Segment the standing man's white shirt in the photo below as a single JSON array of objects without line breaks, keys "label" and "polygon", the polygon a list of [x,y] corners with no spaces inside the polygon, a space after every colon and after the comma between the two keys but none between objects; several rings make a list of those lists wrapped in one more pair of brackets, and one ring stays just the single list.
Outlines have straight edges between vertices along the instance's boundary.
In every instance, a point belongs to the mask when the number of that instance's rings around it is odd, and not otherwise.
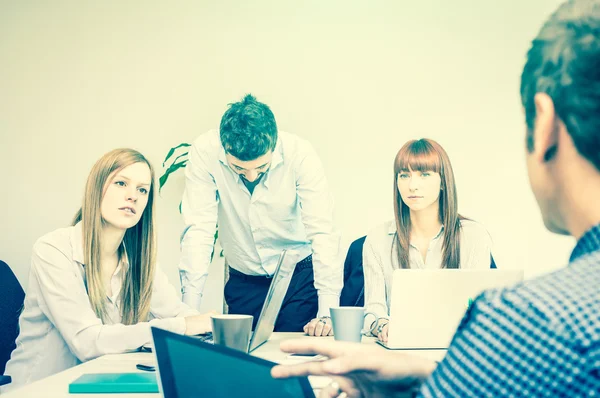
[{"label": "standing man's white shirt", "polygon": [[313,255],[315,287],[318,293],[319,316],[329,315],[329,307],[338,305],[343,282],[342,263],[338,257],[340,234],[333,226],[333,199],[320,161],[311,145],[306,141],[294,135],[280,131],[270,167],[251,194],[238,175],[229,167],[218,131],[214,130],[200,136],[189,149],[189,162],[186,167],[186,186],[182,202],[182,211],[185,227],[182,237],[182,255],[179,267],[181,277],[184,302],[194,308],[199,307],[214,245],[214,237],[218,220],[219,239],[228,263],[231,267],[247,275],[273,275],[281,252],[285,249],[294,249],[300,252],[300,259]]},{"label": "standing man's white shirt", "polygon": [[103,324],[92,309],[86,289],[82,229],[82,223],[56,230],[40,238],[34,246],[28,287],[23,310],[19,322],[20,332],[16,342],[16,346],[6,367],[5,374],[10,375],[14,381],[3,389],[18,387],[62,371],[78,364],[102,355],[132,351],[151,341],[151,325],[182,334],[186,331],[185,317],[199,314],[181,302],[175,288],[169,283],[165,274],[157,268],[153,287],[150,314],[153,320],[132,325],[122,325],[119,295],[128,264],[126,259],[122,259],[110,280],[111,296],[106,298],[105,305],[110,324]]}]

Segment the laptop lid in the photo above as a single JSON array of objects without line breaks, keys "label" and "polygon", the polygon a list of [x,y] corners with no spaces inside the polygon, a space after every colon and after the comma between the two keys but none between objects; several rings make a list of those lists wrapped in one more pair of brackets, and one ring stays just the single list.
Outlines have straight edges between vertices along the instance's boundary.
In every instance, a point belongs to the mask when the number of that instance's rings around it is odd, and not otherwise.
[{"label": "laptop lid", "polygon": [[[266,342],[274,330],[274,326],[293,275],[299,256],[299,252],[292,250],[283,250],[280,256],[264,302],[256,326],[249,343],[249,352],[251,352]],[[204,342],[213,343],[213,336],[211,332],[202,335],[192,336]],[[143,351],[153,351],[153,344],[150,343],[143,346]]]},{"label": "laptop lid", "polygon": [[456,329],[471,301],[486,289],[505,287],[523,281],[523,270],[509,270],[487,269],[482,270],[462,269],[441,269],[433,270],[411,269],[394,270],[390,314],[387,348],[396,349],[444,349],[448,347]]},{"label": "laptop lid", "polygon": [[158,366],[159,385],[164,398],[211,397],[235,397],[239,396],[262,397],[315,398],[307,377],[302,377],[287,379],[272,379],[270,372],[275,363],[251,356],[239,351],[218,345],[211,345],[190,337],[184,336],[161,329],[152,327],[152,332]]},{"label": "laptop lid", "polygon": [[292,250],[283,250],[281,254],[264,303],[257,323],[249,345],[249,352],[251,352],[267,341],[272,333],[280,310],[296,267],[298,260],[299,252]]}]

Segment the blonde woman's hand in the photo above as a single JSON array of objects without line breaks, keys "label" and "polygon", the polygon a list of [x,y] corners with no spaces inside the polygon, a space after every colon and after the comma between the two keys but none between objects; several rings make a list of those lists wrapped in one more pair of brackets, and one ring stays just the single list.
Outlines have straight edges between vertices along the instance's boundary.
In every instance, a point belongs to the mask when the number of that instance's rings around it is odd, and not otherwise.
[{"label": "blonde woman's hand", "polygon": [[218,313],[215,311],[211,311],[204,314],[199,315],[189,316],[185,318],[186,324],[186,328],[185,335],[195,335],[207,333],[212,331],[212,323],[211,316]]}]

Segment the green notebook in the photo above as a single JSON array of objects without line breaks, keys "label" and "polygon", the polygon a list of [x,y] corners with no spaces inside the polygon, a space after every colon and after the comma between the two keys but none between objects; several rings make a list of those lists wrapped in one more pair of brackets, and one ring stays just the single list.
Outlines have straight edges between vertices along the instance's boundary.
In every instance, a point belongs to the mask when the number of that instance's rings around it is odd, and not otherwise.
[{"label": "green notebook", "polygon": [[69,393],[158,393],[159,390],[155,373],[100,373],[98,374],[85,374],[69,384]]}]

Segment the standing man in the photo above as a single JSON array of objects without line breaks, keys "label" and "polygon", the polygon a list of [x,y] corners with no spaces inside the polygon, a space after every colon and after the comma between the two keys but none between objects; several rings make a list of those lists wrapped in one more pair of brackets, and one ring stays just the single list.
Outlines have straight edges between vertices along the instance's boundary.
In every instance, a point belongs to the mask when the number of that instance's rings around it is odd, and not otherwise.
[{"label": "standing man", "polygon": [[230,273],[224,294],[230,313],[253,315],[256,324],[281,252],[285,249],[299,250],[300,256],[274,330],[290,332],[304,331],[310,335],[323,336],[332,334],[331,323],[328,316],[330,307],[339,305],[343,271],[338,255],[340,235],[333,225],[333,199],[320,160],[308,142],[294,135],[278,131],[273,113],[267,105],[257,101],[252,95],[246,95],[241,101],[232,104],[222,117],[219,131],[210,131],[197,138],[189,152],[189,162],[186,167],[186,186],[182,201],[182,211],[185,227],[182,237],[182,256],[179,266],[184,302],[194,308],[199,308],[214,247],[214,235],[218,224],[220,241]]}]

